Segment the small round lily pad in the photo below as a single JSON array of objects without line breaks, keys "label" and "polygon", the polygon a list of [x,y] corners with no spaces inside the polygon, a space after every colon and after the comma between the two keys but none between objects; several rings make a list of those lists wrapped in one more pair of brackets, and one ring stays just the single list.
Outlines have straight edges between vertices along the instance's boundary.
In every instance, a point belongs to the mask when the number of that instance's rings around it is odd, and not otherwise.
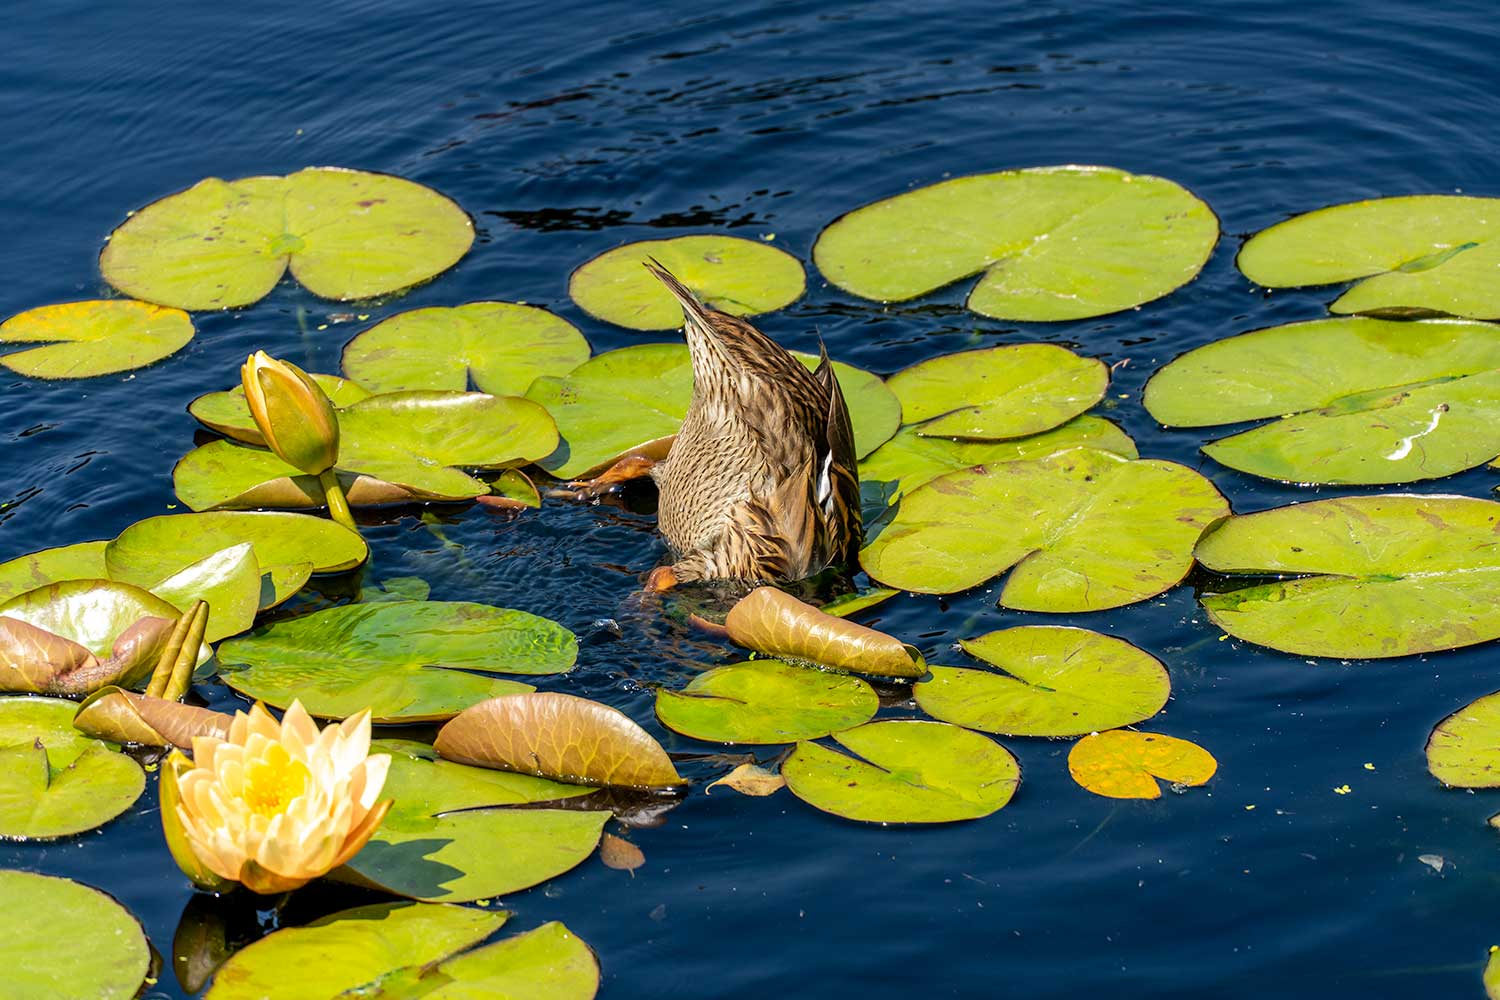
[{"label": "small round lily pad", "polygon": [[1045,737],[1073,736],[1138,723],[1159,713],[1170,695],[1170,679],[1164,666],[1154,657],[1130,643],[1086,629],[1054,626],[1019,626],[961,642],[963,650],[1004,670],[1005,674],[984,670],[939,666],[931,667],[932,677],[913,686],[918,705],[935,719],[997,734]]},{"label": "small round lily pad", "polygon": [[1079,785],[1096,794],[1112,798],[1156,799],[1162,795],[1158,779],[1171,782],[1177,786],[1198,786],[1206,783],[1217,772],[1217,762],[1213,756],[1193,742],[1161,734],[1122,730],[1112,730],[1088,735],[1073,745],[1068,757],[1069,772]]},{"label": "small round lily pad", "polygon": [[803,267],[792,255],[761,242],[724,235],[697,235],[630,243],[598,255],[575,270],[569,282],[569,294],[582,309],[601,320],[636,330],[668,330],[683,326],[682,307],[644,265],[654,258],[710,307],[737,316],[750,316],[779,309],[798,299],[806,288]]},{"label": "small round lily pad", "polygon": [[213,177],[142,208],[112,233],[99,259],[104,278],[114,287],[138,299],[188,310],[224,309],[248,305],[267,295],[287,270],[314,295],[337,300],[363,299],[398,291],[428,279],[454,265],[468,250],[474,238],[472,221],[459,206],[430,188],[390,175],[328,167],[313,167],[285,176],[256,176],[229,182]]},{"label": "small round lily pad", "polygon": [[836,285],[862,298],[900,302],[922,296],[961,279],[982,275],[968,297],[967,307],[985,316],[1024,321],[1055,321],[1092,317],[1131,308],[1163,296],[1195,277],[1209,257],[1218,238],[1218,221],[1208,206],[1171,180],[1104,167],[1070,166],[1041,167],[962,177],[916,189],[855,210],[832,223],[819,237],[813,251],[818,268]]},{"label": "small round lily pad", "polygon": [[144,367],[176,353],[194,337],[194,328],[188,315],[179,309],[128,300],[93,300],[43,306],[18,314],[0,324],[0,344],[35,344],[41,346],[0,355],[0,364],[20,374],[43,379],[81,379]]},{"label": "small round lily pad", "polygon": [[145,775],[133,759],[76,731],[71,724],[78,705],[67,700],[29,697],[0,697],[0,838],[49,839],[84,832],[115,818],[134,803],[144,789]]},{"label": "small round lily pad", "polygon": [[12,1000],[56,1000],[73,997],[95,1000],[128,1000],[136,996],[150,968],[150,949],[141,925],[125,908],[104,893],[71,880],[22,871],[0,870],[0,897],[6,904],[0,910],[0,967],[4,968],[4,994]]},{"label": "small round lily pad", "polygon": [[824,811],[850,819],[886,823],[933,823],[979,818],[999,810],[1010,800],[1020,780],[1020,767],[1006,749],[985,736],[940,722],[897,720],[870,723],[834,734],[833,739],[859,757],[848,756],[816,743],[801,741],[781,769],[789,790],[799,798]]},{"label": "small round lily pad", "polygon": [[697,676],[680,691],[658,690],[655,713],[664,725],[678,733],[709,742],[749,744],[771,744],[813,739],[868,722],[880,706],[876,692],[863,680],[768,659],[759,659],[715,668]]},{"label": "small round lily pad", "polygon": [[1464,788],[1500,787],[1500,691],[1482,697],[1458,710],[1438,723],[1430,735],[1426,745],[1428,770],[1445,785]]}]

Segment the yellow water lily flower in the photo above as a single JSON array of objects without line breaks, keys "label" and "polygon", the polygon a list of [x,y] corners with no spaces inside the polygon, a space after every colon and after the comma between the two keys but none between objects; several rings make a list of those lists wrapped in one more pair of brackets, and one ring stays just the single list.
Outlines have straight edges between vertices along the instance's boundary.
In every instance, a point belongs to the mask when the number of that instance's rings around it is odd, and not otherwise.
[{"label": "yellow water lily flower", "polygon": [[299,702],[294,701],[280,723],[258,703],[248,713],[237,712],[226,739],[195,737],[192,762],[175,752],[162,770],[163,825],[179,866],[200,885],[216,887],[214,878],[238,882],[260,894],[290,891],[350,860],[374,834],[392,801],[378,801],[390,764],[389,754],[369,754],[370,718],[368,710],[320,731]]}]

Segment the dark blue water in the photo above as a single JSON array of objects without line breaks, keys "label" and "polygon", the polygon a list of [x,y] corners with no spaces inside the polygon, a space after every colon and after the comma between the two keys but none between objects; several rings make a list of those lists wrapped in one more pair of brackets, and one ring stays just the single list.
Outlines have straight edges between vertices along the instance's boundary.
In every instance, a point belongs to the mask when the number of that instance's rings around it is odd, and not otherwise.
[{"label": "dark blue water", "polygon": [[[1201,466],[1241,513],[1317,494],[1234,475],[1196,457],[1201,433],[1160,431],[1138,404],[1144,378],[1184,349],[1252,328],[1320,316],[1337,290],[1262,294],[1231,266],[1241,237],[1294,213],[1349,199],[1423,192],[1500,195],[1500,89],[1493,8],[1485,3],[784,3],[763,5],[310,3],[211,4],[50,0],[8,10],[0,72],[6,140],[0,167],[0,314],[104,292],[94,261],[104,237],[130,210],[209,175],[236,177],[326,163],[398,173],[445,191],[476,216],[481,239],[457,269],[403,298],[359,308],[376,320],[408,308],[494,298],[541,303],[578,323],[598,351],[648,339],[591,321],[565,295],[570,269],[622,241],[709,230],[764,236],[806,260],[819,229],[848,208],[953,174],[1056,163],[1099,163],[1171,177],[1209,201],[1225,234],[1201,278],[1169,298],[1122,315],[1063,325],[1004,325],[963,312],[964,286],[889,310],[845,296],[812,275],[807,298],[761,324],[790,347],[813,350],[819,333],[835,357],[887,374],[920,359],[977,345],[1056,340],[1120,366],[1104,412],[1135,436],[1143,454]],[[1154,803],[1114,802],[1082,793],[1066,774],[1066,742],[1010,739],[1025,776],[1012,805],[986,821],[924,829],[880,829],[833,820],[792,799],[693,794],[658,827],[632,834],[649,860],[633,878],[592,861],[547,885],[505,900],[521,929],[560,918],[599,952],[607,997],[911,997],[1335,998],[1476,996],[1487,945],[1499,940],[1500,845],[1484,821],[1500,797],[1441,790],[1425,771],[1421,746],[1437,719],[1500,684],[1493,648],[1375,663],[1310,662],[1221,639],[1184,586],[1143,605],[1064,620],[1130,638],[1169,664],[1176,695],[1150,728],[1201,742],[1222,762],[1211,786]],[[195,316],[200,336],[177,356],[137,374],[46,385],[0,372],[0,560],[46,546],[112,536],[136,519],[172,509],[171,464],[193,444],[190,398],[234,382],[239,361],[256,347],[326,372],[363,323],[333,321],[347,309],[286,286],[243,313]],[[556,617],[586,637],[579,670],[554,686],[620,706],[678,751],[701,748],[656,727],[646,685],[730,655],[669,621],[631,622],[617,641],[590,623],[622,615],[638,579],[662,554],[648,515],[550,502],[540,513],[506,521],[482,509],[444,508],[430,525],[409,514],[367,530],[375,552],[366,580],[420,574],[439,599],[481,599]],[[0,845],[0,864],[79,878],[119,897],[165,953],[191,893],[159,843],[153,786],[130,814],[95,833],[47,845]],[[951,664],[955,639],[1042,617],[995,610],[992,587],[952,598],[902,597],[879,612],[880,624]],[[1496,476],[1481,470],[1417,488],[1487,497]],[[169,970],[149,995],[183,996]],[[1441,874],[1417,858],[1443,856]]]}]

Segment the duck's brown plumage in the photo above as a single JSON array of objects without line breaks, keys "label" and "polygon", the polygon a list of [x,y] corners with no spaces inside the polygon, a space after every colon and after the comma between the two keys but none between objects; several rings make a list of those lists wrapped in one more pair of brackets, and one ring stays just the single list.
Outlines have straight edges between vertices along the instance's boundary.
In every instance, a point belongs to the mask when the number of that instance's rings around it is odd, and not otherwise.
[{"label": "duck's brown plumage", "polygon": [[789,581],[809,576],[830,565],[852,566],[862,539],[856,459],[848,410],[826,353],[814,372],[748,322],[707,307],[657,262],[647,265],[682,305],[694,376],[692,401],[668,457],[651,470],[659,488],[658,525],[677,558],[670,569],[677,582],[698,580]]}]

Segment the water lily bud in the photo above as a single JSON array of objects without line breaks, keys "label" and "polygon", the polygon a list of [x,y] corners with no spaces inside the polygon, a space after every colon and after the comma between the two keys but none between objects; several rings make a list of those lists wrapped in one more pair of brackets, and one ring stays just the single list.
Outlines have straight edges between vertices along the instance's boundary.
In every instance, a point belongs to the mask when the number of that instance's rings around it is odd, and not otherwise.
[{"label": "water lily bud", "polygon": [[333,405],[324,392],[305,372],[290,363],[269,357],[264,351],[258,351],[242,365],[242,383],[248,405],[256,425],[269,448],[284,461],[309,475],[318,475],[333,467],[337,460],[339,447],[339,425]]}]

